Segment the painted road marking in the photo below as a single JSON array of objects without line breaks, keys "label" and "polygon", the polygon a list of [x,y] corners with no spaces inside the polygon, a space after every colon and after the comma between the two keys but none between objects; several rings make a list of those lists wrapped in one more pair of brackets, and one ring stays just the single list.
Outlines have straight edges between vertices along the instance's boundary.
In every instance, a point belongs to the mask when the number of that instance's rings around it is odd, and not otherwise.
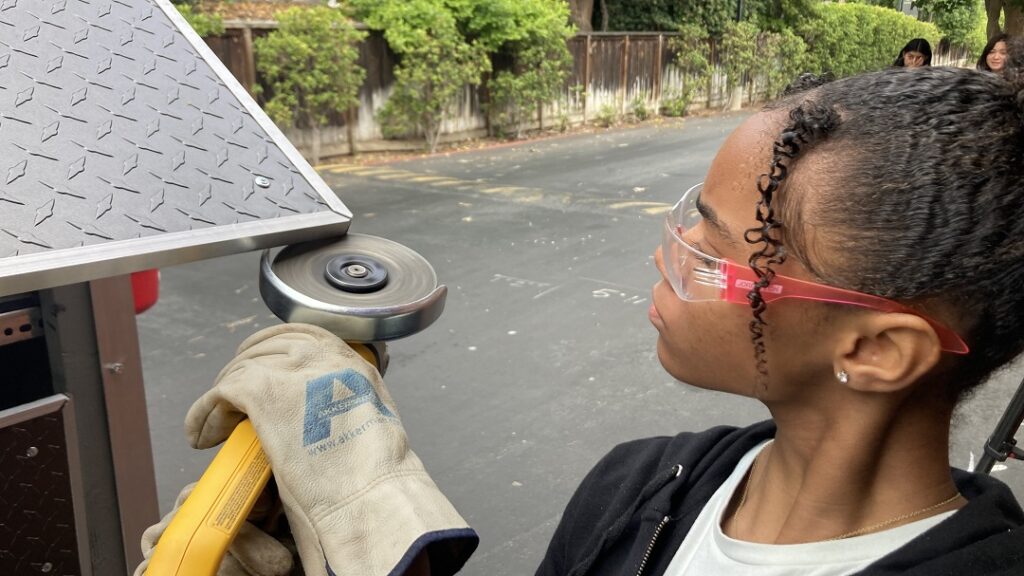
[{"label": "painted road marking", "polygon": [[535,189],[512,186],[495,186],[497,187],[482,188],[481,192],[488,194],[495,194],[506,195],[515,194],[521,192],[527,192]]},{"label": "painted road marking", "polygon": [[445,176],[423,175],[412,175],[409,177],[409,181],[420,183],[431,183],[439,181],[449,179]]},{"label": "painted road marking", "polygon": [[318,170],[321,171],[326,171],[331,173],[340,174],[352,172],[363,167],[356,165],[329,165],[327,166],[319,167]]},{"label": "painted road marking", "polygon": [[668,213],[673,207],[669,204],[661,202],[643,201],[626,201],[610,204],[608,207],[616,210],[637,208],[647,214],[654,215],[658,215]]}]

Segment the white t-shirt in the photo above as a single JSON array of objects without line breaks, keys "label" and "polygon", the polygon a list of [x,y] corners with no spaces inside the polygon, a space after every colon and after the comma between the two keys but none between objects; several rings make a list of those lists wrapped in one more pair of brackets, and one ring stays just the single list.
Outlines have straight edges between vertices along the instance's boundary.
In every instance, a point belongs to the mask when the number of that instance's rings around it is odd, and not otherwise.
[{"label": "white t-shirt", "polygon": [[856,573],[952,515],[955,511],[947,512],[888,530],[840,540],[788,545],[777,545],[747,542],[733,539],[723,533],[721,526],[723,515],[737,487],[741,482],[756,457],[768,442],[768,440],[748,452],[740,461],[731,475],[718,489],[704,508],[678,549],[665,573],[666,576],[842,576]]}]

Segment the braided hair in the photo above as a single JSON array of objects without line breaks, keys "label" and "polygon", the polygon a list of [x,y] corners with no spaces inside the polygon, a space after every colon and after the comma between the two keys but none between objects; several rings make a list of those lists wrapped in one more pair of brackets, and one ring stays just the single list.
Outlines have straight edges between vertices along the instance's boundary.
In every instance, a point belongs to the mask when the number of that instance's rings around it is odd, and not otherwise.
[{"label": "braided hair", "polygon": [[[1005,76],[952,68],[889,69],[830,82],[784,99],[776,106],[788,110],[788,121],[774,145],[768,171],[758,181],[757,226],[747,231],[744,239],[756,248],[748,261],[759,280],[747,296],[754,314],[750,326],[759,376],[766,376],[762,290],[771,285],[775,266],[791,255],[821,283],[897,300],[948,323],[962,335],[972,352],[965,357],[946,358],[941,380],[954,400],[1024,350],[1024,78],[1020,49],[1011,48]],[[816,162],[827,158],[827,169],[800,171],[801,165],[817,154]],[[806,231],[814,230],[814,246],[806,241]],[[815,188],[806,186],[814,173]]]}]

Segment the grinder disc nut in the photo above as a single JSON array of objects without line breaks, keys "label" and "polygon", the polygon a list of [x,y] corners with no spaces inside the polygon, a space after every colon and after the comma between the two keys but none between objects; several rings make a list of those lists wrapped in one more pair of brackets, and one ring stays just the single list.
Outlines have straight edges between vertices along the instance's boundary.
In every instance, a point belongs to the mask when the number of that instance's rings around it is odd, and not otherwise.
[{"label": "grinder disc nut", "polygon": [[385,286],[388,281],[388,271],[384,264],[370,256],[349,254],[334,257],[326,265],[325,276],[329,283],[342,291],[354,293],[363,293],[376,292]]}]

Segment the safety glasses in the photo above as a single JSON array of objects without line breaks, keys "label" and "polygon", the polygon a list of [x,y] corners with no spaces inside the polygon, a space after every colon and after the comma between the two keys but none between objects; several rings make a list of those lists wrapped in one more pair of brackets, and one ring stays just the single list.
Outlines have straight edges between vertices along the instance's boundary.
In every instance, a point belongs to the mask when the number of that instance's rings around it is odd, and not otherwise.
[{"label": "safety glasses", "polygon": [[[748,295],[759,278],[749,267],[703,253],[684,240],[685,232],[700,223],[702,217],[697,207],[702,184],[698,184],[687,191],[666,217],[663,231],[662,250],[667,279],[680,299],[689,302],[718,301],[749,305]],[[880,311],[914,314],[928,322],[938,335],[943,351],[965,355],[969,350],[963,339],[947,326],[895,301],[863,293],[824,285],[776,274],[768,286],[761,290],[762,299],[768,303],[785,298],[790,298],[851,305]]]}]

